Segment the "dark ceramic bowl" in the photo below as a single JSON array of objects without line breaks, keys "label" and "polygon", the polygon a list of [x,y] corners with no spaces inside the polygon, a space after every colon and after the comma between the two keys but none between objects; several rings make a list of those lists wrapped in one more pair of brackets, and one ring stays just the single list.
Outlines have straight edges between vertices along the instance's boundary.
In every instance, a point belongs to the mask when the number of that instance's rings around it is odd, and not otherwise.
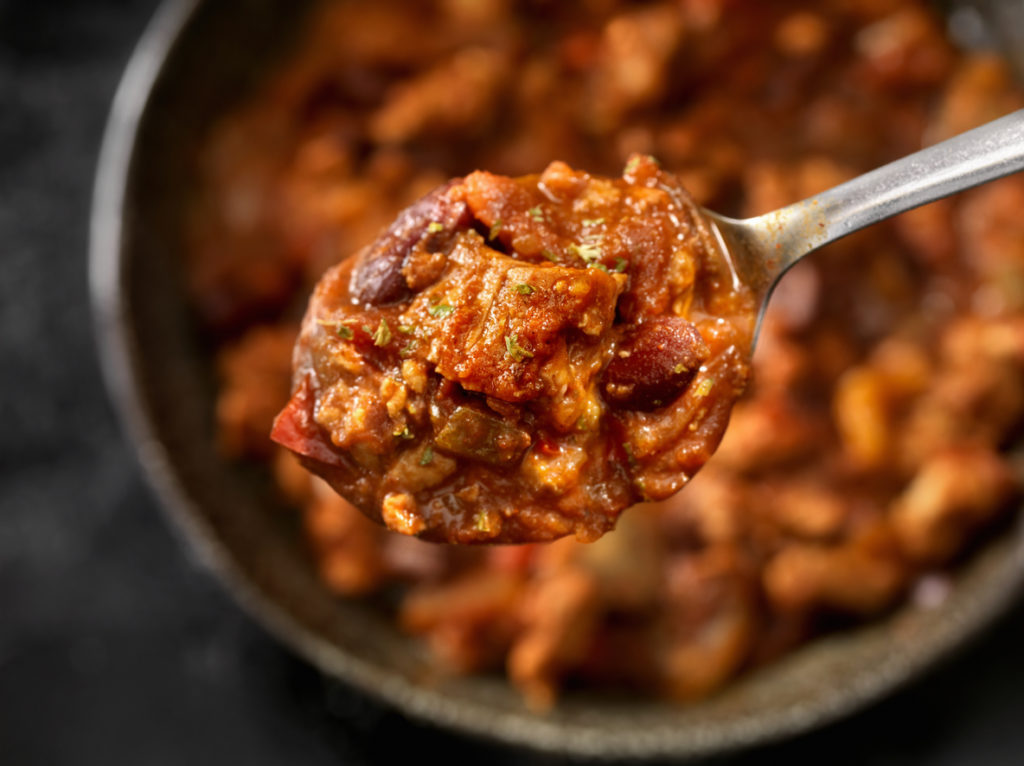
[{"label": "dark ceramic bowl", "polygon": [[92,220],[91,271],[97,330],[109,387],[149,477],[178,528],[207,565],[268,630],[320,669],[413,715],[459,731],[544,750],[595,756],[704,756],[784,738],[834,720],[885,696],[966,642],[1012,602],[1024,582],[1024,530],[1019,523],[994,540],[956,574],[953,590],[940,608],[905,607],[884,621],[822,639],[765,669],[745,677],[707,701],[683,708],[646,699],[570,694],[547,716],[528,712],[517,693],[498,677],[437,680],[423,647],[398,633],[382,613],[363,603],[338,601],[320,584],[296,536],[269,498],[266,481],[220,459],[214,447],[212,374],[190,322],[180,275],[184,200],[193,182],[188,169],[203,131],[267,65],[298,12],[288,0],[209,2],[172,0],[160,9],[133,56],[117,94],[102,151]]}]

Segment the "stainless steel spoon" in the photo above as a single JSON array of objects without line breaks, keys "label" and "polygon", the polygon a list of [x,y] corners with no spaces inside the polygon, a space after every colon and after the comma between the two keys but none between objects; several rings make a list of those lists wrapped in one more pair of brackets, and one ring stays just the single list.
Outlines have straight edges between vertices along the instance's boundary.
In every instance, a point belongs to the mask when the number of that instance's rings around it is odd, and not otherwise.
[{"label": "stainless steel spoon", "polygon": [[810,198],[758,217],[740,220],[729,218],[707,210],[702,211],[731,257],[739,279],[754,291],[760,306],[754,334],[755,341],[772,291],[783,274],[808,253],[862,228],[924,204],[1024,169],[1024,109],[900,159]]}]

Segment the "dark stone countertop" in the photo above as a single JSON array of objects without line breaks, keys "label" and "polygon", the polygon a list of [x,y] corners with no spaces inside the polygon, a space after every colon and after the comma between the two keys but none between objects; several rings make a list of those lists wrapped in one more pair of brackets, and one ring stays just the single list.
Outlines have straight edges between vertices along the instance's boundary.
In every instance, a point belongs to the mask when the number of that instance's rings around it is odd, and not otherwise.
[{"label": "dark stone countertop", "polygon": [[[427,749],[466,761],[505,764],[557,762],[489,746],[419,725],[328,680],[280,647],[237,609],[189,556],[162,519],[106,398],[94,353],[87,293],[86,240],[92,178],[106,111],[131,48],[155,8],[156,0],[0,0],[0,702],[0,762],[7,764],[248,764],[390,763]],[[924,681],[861,715],[801,739],[720,763],[736,764],[787,761],[799,764],[1019,764],[1024,758],[1024,609],[1020,609],[963,655]]]}]

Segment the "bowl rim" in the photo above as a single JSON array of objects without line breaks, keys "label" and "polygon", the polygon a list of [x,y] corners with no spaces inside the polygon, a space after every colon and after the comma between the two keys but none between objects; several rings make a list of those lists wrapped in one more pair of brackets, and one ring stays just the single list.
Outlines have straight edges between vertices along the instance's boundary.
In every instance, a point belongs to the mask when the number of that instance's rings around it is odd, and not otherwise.
[{"label": "bowl rim", "polygon": [[325,673],[423,722],[469,736],[554,754],[605,759],[628,757],[692,759],[731,753],[788,739],[838,721],[898,691],[969,644],[1015,603],[1024,591],[1024,544],[1015,549],[1016,580],[972,604],[961,623],[888,672],[873,672],[847,688],[841,696],[822,697],[815,705],[790,705],[754,721],[742,718],[701,731],[656,729],[648,735],[622,739],[598,728],[575,730],[571,724],[526,713],[496,715],[475,704],[445,696],[444,691],[416,685],[395,673],[358,658],[307,628],[260,592],[202,515],[176,472],[143,401],[123,285],[127,253],[124,223],[129,182],[137,152],[137,138],[153,93],[176,46],[185,42],[190,25],[205,0],[162,0],[134,49],[118,84],[103,135],[92,193],[89,241],[89,282],[94,338],[107,391],[127,439],[135,448],[144,475],[177,535],[243,610],[274,637]]}]

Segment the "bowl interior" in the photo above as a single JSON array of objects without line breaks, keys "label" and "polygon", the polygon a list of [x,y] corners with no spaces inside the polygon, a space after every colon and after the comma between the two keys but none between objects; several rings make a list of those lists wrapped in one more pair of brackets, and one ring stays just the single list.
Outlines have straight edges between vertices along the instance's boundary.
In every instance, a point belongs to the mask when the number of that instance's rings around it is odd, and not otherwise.
[{"label": "bowl interior", "polygon": [[215,450],[213,428],[213,373],[186,306],[181,275],[185,205],[194,188],[196,150],[207,126],[239,99],[288,46],[302,13],[294,1],[252,0],[220,3],[170,2],[158,15],[131,64],[113,116],[97,188],[92,259],[98,329],[112,391],[137,444],[142,461],[168,510],[202,558],[269,630],[323,670],[383,698],[410,713],[464,731],[547,750],[602,756],[703,755],[779,738],[834,719],[877,698],[919,673],[979,630],[1012,601],[1024,580],[1024,530],[1019,523],[990,543],[955,575],[955,586],[942,608],[905,607],[882,622],[822,639],[764,670],[749,675],[709,700],[684,708],[637,698],[570,693],[550,715],[533,715],[501,678],[440,678],[420,644],[399,634],[381,610],[368,603],[336,600],[319,582],[287,516],[271,500],[266,477],[224,461]]}]

